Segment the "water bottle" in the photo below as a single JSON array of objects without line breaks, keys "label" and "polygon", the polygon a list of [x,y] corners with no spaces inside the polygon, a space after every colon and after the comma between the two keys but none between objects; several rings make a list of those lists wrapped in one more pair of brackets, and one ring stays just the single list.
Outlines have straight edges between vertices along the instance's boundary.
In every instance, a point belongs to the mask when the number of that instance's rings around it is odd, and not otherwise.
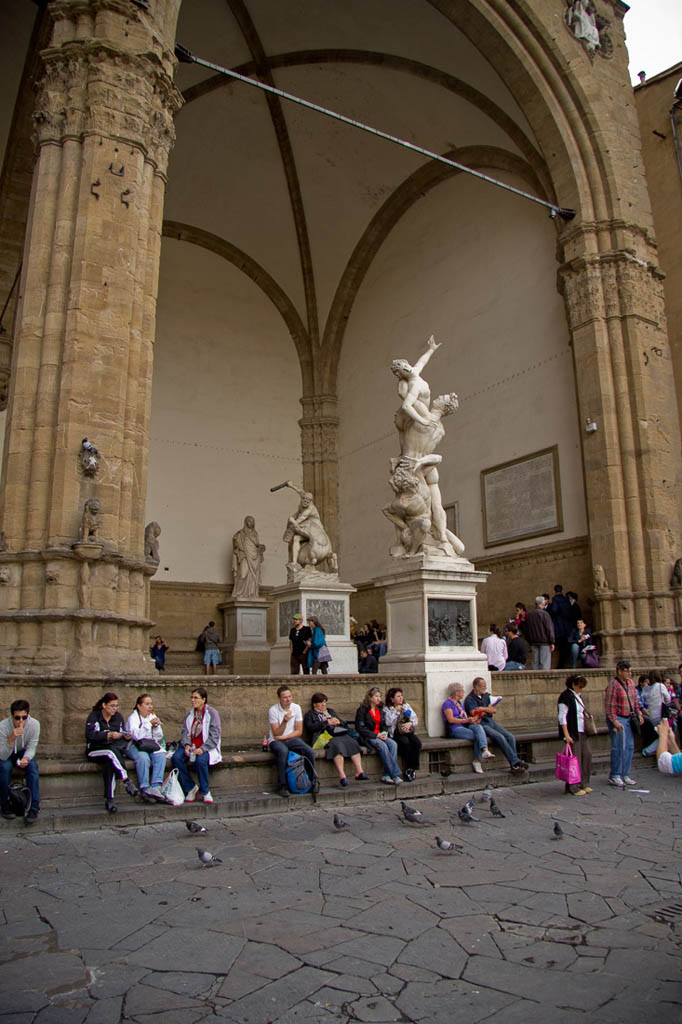
[{"label": "water bottle", "polygon": [[190,763],[194,763],[196,759],[196,750],[192,749],[190,753],[189,760]]},{"label": "water bottle", "polygon": [[411,716],[411,709],[407,708],[405,709],[404,709],[403,713],[405,720],[409,720]]}]

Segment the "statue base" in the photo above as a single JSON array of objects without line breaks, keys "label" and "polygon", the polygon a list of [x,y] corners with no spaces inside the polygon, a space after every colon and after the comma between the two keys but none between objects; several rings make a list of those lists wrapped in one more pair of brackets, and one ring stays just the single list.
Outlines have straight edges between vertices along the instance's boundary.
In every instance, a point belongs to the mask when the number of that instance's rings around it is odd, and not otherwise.
[{"label": "statue base", "polygon": [[474,677],[479,676],[490,679],[486,657],[477,648],[476,586],[485,582],[487,573],[477,571],[472,563],[463,558],[434,557],[421,554],[395,560],[385,574],[373,580],[375,586],[384,588],[386,601],[388,652],[379,661],[379,673],[424,673],[426,677],[425,696],[425,729],[431,737],[443,737],[444,729],[440,708],[447,695],[448,685],[460,681],[468,692]]},{"label": "statue base", "polygon": [[350,639],[350,620],[349,601],[356,588],[339,581],[337,574],[304,573],[295,581],[273,589],[271,596],[276,606],[276,616],[277,641],[270,651],[270,675],[290,675],[289,633],[293,624],[293,615],[298,612],[302,614],[304,623],[311,614],[319,619],[325,631],[327,645],[332,656],[328,669],[329,674],[350,674],[358,672],[356,646]]},{"label": "statue base", "polygon": [[223,616],[223,633],[225,640],[220,649],[223,660],[228,672],[233,675],[263,675],[269,672],[270,646],[267,636],[267,613],[272,602],[264,598],[257,597],[248,599],[236,598],[217,605]]}]

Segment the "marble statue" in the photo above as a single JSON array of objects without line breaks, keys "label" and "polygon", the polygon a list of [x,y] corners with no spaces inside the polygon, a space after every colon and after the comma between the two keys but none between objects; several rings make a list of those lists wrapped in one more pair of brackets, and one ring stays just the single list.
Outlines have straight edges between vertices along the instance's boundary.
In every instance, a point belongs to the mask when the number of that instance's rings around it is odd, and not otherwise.
[{"label": "marble statue", "polygon": [[594,564],[592,568],[594,588],[595,591],[600,591],[609,589],[607,579],[602,565],[598,564]]},{"label": "marble statue", "polygon": [[440,345],[430,336],[426,350],[413,366],[404,359],[394,360],[390,368],[398,379],[398,394],[402,402],[393,420],[399,435],[400,457],[391,461],[391,475],[389,481],[395,495],[391,503],[382,510],[396,528],[396,544],[390,548],[393,557],[405,557],[421,553],[430,553],[437,556],[458,557],[464,552],[464,544],[447,528],[446,515],[442,502],[438,467],[443,458],[434,451],[446,434],[441,419],[458,409],[457,394],[451,393],[439,396],[432,401],[429,384],[421,377],[421,372]]},{"label": "marble statue", "polygon": [[161,532],[160,526],[157,521],[152,521],[145,527],[144,542],[144,552],[146,560],[158,563],[160,559],[158,538]]},{"label": "marble statue", "polygon": [[295,491],[300,497],[299,507],[294,515],[288,518],[283,540],[288,546],[288,575],[290,580],[298,578],[304,571],[306,576],[315,571],[330,574],[338,574],[338,563],[329,538],[321,521],[319,513],[313,501],[313,495],[296,487],[291,481],[286,481],[284,485]]},{"label": "marble statue", "polygon": [[247,515],[244,520],[243,527],[233,535],[232,541],[233,553],[233,576],[234,582],[232,594],[232,598],[248,599],[258,598],[259,594],[261,570],[264,558],[265,545],[261,544],[255,526],[255,520],[253,516]]},{"label": "marble statue", "polygon": [[566,23],[576,38],[582,42],[590,55],[593,56],[601,44],[595,9],[592,0],[569,0],[569,4],[565,14]]},{"label": "marble statue", "polygon": [[91,498],[84,503],[80,535],[80,539],[81,543],[98,543],[98,538],[100,502],[97,499]]}]

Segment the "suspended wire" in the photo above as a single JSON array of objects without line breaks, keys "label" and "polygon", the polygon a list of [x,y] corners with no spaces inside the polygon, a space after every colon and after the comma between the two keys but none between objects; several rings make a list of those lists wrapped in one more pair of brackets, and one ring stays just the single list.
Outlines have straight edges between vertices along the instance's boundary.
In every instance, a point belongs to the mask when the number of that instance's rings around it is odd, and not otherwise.
[{"label": "suspended wire", "polygon": [[179,61],[186,63],[193,63],[260,89],[361,130],[444,164],[547,208],[550,216],[553,220],[558,216],[568,222],[575,217],[576,211],[547,201],[451,159],[356,120],[262,82],[197,57],[184,47],[176,42],[175,53]]}]

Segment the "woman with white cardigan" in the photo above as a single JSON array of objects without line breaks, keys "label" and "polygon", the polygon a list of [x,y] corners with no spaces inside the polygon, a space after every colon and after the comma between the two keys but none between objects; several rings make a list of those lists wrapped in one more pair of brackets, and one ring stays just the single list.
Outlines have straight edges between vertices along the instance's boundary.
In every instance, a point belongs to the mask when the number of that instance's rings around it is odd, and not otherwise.
[{"label": "woman with white cardigan", "polygon": [[164,738],[162,725],[153,710],[153,701],[150,694],[144,693],[137,698],[135,708],[126,721],[126,731],[131,737],[126,753],[134,762],[140,790],[144,798],[149,798],[165,802],[160,788],[163,782],[166,759],[166,751],[162,742]]},{"label": "woman with white cardigan", "polygon": [[[220,747],[221,737],[221,725],[219,713],[207,704],[207,690],[203,687],[197,687],[191,694],[192,708],[187,715],[182,730],[180,744],[173,755],[172,760],[173,767],[178,770],[178,777],[185,796],[185,802],[190,803],[194,802],[199,798],[205,803],[213,803],[213,798],[209,789],[208,774],[209,766],[219,763],[222,759]],[[190,773],[191,768],[195,770],[197,775],[197,784],[194,783]]]}]

